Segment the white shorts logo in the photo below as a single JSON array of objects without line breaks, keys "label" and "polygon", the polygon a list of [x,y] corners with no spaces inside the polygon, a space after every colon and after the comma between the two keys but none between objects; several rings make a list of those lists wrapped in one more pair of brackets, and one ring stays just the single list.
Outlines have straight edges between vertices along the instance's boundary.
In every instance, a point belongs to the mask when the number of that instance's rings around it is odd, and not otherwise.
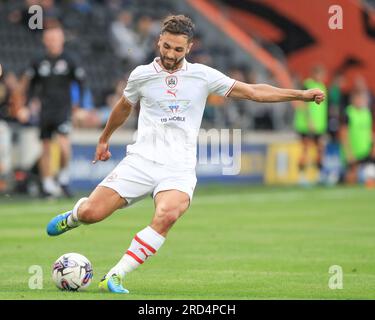
[{"label": "white shorts logo", "polygon": [[118,175],[117,174],[113,172],[114,173],[112,173],[108,176],[106,180],[107,182],[111,182],[117,179]]}]

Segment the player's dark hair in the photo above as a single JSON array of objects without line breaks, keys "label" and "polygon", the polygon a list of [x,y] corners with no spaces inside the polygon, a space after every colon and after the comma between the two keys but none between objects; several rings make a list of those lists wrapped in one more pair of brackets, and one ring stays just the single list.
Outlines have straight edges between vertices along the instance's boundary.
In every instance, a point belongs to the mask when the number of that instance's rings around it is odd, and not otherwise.
[{"label": "player's dark hair", "polygon": [[63,27],[60,22],[56,19],[52,18],[48,18],[44,20],[43,28],[44,30],[55,29],[63,29]]},{"label": "player's dark hair", "polygon": [[172,34],[179,35],[185,35],[188,37],[188,41],[190,42],[194,36],[194,32],[195,26],[191,19],[188,17],[184,15],[169,15],[163,20],[162,25],[162,29],[161,33],[168,32]]}]

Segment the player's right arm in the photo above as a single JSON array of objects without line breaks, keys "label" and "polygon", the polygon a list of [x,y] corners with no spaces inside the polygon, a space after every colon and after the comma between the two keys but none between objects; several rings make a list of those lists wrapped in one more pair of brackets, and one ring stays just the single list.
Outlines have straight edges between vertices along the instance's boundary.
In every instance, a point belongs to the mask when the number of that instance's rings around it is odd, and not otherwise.
[{"label": "player's right arm", "polygon": [[21,94],[26,95],[29,90],[31,86],[31,90],[37,81],[38,83],[39,77],[38,70],[38,66],[42,58],[38,56],[33,59],[29,65],[24,71],[19,81],[18,89]]},{"label": "player's right arm", "polygon": [[29,90],[33,91],[32,90],[38,77],[36,70],[36,62],[33,62],[23,73],[18,82],[17,85],[13,91],[12,96],[13,103],[11,105],[10,114],[15,118],[22,123],[26,123],[29,118],[29,112],[27,106],[27,99]]},{"label": "player's right arm", "polygon": [[31,81],[31,77],[26,73],[22,75],[19,81],[18,89],[21,94],[26,95],[27,92],[30,86]]},{"label": "player's right arm", "polygon": [[108,160],[111,156],[109,149],[109,140],[114,131],[118,128],[124,123],[131,113],[132,105],[123,95],[118,101],[114,107],[111,113],[104,129],[99,139],[96,149],[95,157],[92,163],[96,163],[98,160],[103,161]]}]

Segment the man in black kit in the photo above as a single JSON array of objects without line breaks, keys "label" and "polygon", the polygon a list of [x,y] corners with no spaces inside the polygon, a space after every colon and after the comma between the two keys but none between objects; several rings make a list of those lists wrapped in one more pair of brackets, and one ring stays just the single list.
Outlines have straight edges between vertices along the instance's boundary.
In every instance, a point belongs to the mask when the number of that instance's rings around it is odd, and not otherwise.
[{"label": "man in black kit", "polygon": [[[43,43],[46,49],[44,54],[36,58],[22,76],[21,83],[21,89],[24,93],[30,88],[35,95],[39,97],[41,101],[40,128],[40,138],[42,142],[42,153],[39,164],[39,169],[41,178],[43,195],[48,196],[59,196],[62,192],[67,196],[71,196],[68,186],[69,182],[68,166],[71,154],[71,147],[69,138],[69,134],[71,130],[71,121],[72,109],[79,106],[72,106],[70,89],[72,82],[75,81],[79,84],[81,96],[83,91],[83,81],[85,74],[83,69],[75,64],[73,60],[64,49],[64,32],[60,25],[56,24],[47,28],[43,32]],[[55,181],[50,169],[51,140],[54,133],[57,135],[57,141],[60,148],[60,170],[57,177],[58,185]]]}]

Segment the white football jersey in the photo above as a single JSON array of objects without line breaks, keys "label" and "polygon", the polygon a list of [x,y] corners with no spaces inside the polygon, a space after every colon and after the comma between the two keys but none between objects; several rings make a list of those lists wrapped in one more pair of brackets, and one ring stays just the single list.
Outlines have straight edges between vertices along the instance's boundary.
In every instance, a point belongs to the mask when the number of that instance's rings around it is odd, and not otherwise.
[{"label": "white football jersey", "polygon": [[223,96],[227,96],[233,88],[235,81],[217,70],[202,64],[192,64],[184,60],[181,68],[173,72],[169,72],[161,67],[157,62],[157,57],[152,63],[136,67],[131,73],[124,91],[124,95],[133,105],[140,101],[140,112],[138,120],[138,131],[135,143],[127,147],[127,152],[139,155],[155,162],[179,169],[194,169],[196,164],[197,139],[207,98],[211,93]]}]

